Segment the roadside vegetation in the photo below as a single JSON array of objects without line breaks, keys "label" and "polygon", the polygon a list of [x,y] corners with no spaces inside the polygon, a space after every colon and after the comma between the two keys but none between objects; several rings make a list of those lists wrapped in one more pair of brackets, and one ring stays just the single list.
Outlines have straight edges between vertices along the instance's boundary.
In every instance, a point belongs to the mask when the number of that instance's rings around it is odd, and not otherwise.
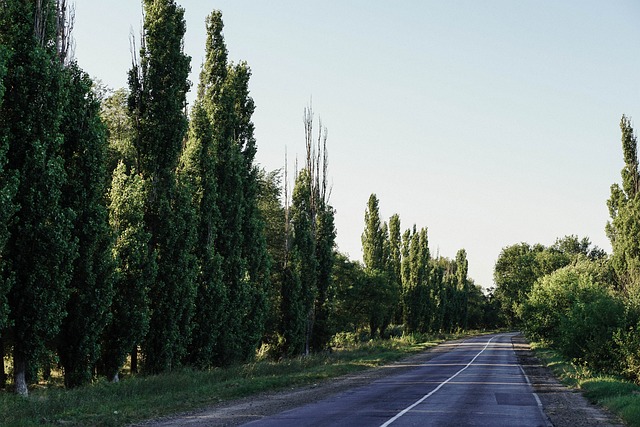
[{"label": "roadside vegetation", "polygon": [[24,407],[46,400],[58,387],[88,389],[111,390],[104,382],[117,382],[130,372],[142,384],[160,374],[174,375],[199,371],[213,373],[252,362],[259,353],[275,364],[305,356],[304,365],[339,347],[331,338],[340,335],[342,342],[365,333],[371,338],[436,334],[493,326],[497,319],[494,303],[469,276],[466,250],[460,249],[453,259],[431,255],[426,227],[402,227],[399,215],[381,219],[375,193],[362,202],[364,216],[363,263],[338,253],[328,171],[327,132],[308,106],[301,129],[304,157],[290,178],[286,163],[281,170],[265,171],[254,162],[258,148],[252,118],[256,107],[250,93],[251,69],[247,63],[229,60],[221,11],[214,10],[203,20],[207,35],[195,103],[187,106],[191,60],[184,52],[185,10],[173,0],[142,0],[143,18],[140,41],[132,37],[132,61],[127,88],[107,89],[83,72],[72,58],[73,9],[66,0],[5,0],[0,11],[0,357],[0,397],[11,400],[9,393],[38,395]]},{"label": "roadside vegetation", "polygon": [[568,385],[582,389],[587,397],[613,410],[631,425],[640,425],[640,334],[640,217],[640,175],[636,137],[630,119],[623,115],[620,123],[623,157],[625,165],[621,173],[622,183],[611,185],[611,195],[607,203],[611,218],[605,228],[614,252],[609,255],[591,245],[588,239],[569,236],[558,240],[550,247],[521,243],[504,248],[497,261],[494,275],[496,286],[494,294],[500,306],[504,321],[513,327],[523,328],[529,338],[537,343],[538,353]]},{"label": "roadside vegetation", "polygon": [[335,351],[274,361],[259,354],[256,360],[245,364],[203,371],[186,368],[159,375],[133,376],[126,373],[118,384],[102,380],[88,386],[72,390],[64,389],[59,371],[53,373],[54,379],[45,386],[34,387],[28,400],[11,393],[0,393],[0,410],[3,426],[82,425],[117,426],[211,406],[224,401],[248,396],[263,392],[289,389],[293,387],[314,384],[325,380],[379,366],[428,349],[445,340],[461,338],[474,333],[465,333],[434,335],[413,334],[381,339],[368,340],[366,335],[342,334],[334,338]]},{"label": "roadside vegetation", "polygon": [[606,408],[618,416],[629,426],[640,426],[640,385],[619,376],[598,373],[582,365],[572,363],[548,346],[539,342],[533,342],[531,345],[537,357],[544,363],[551,368],[555,376],[569,387],[579,389],[592,402]]}]

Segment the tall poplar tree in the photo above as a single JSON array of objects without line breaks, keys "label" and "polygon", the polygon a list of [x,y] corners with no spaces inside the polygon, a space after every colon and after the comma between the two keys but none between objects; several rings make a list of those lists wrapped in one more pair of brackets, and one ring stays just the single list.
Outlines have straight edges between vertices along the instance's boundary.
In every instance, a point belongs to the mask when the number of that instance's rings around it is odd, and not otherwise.
[{"label": "tall poplar tree", "polygon": [[19,209],[9,228],[10,235],[5,249],[6,259],[11,265],[3,274],[3,280],[12,277],[15,281],[9,293],[10,319],[11,327],[2,334],[12,341],[14,366],[14,383],[19,394],[27,395],[26,372],[47,352],[47,345],[57,334],[64,316],[68,293],[67,286],[72,276],[72,264],[76,251],[75,244],[70,240],[72,211],[62,206],[62,188],[66,180],[62,150],[63,137],[60,129],[67,98],[62,67],[58,51],[56,20],[58,14],[56,1],[30,2],[7,0],[0,9],[0,45],[11,46],[11,54],[6,64],[7,73],[3,81],[5,92],[0,113],[0,132],[9,142],[6,170],[16,174],[19,180],[15,201]]},{"label": "tall poplar tree", "polygon": [[468,277],[468,263],[466,251],[462,249],[457,252],[455,261],[456,267],[456,277],[457,303],[458,314],[457,312],[458,327],[466,330],[468,327],[468,307],[469,301],[470,285]]},{"label": "tall poplar tree", "polygon": [[74,62],[65,71],[66,86],[68,91],[68,105],[65,109],[61,130],[64,136],[63,149],[67,181],[63,188],[62,203],[74,212],[72,237],[77,241],[78,255],[73,265],[73,273],[69,286],[70,298],[66,306],[67,314],[63,322],[58,341],[58,349],[67,387],[75,387],[90,382],[95,364],[99,356],[99,342],[107,321],[112,298],[112,274],[114,266],[111,255],[111,238],[106,207],[107,177],[105,167],[107,143],[105,130],[100,118],[100,105],[94,93],[92,80]]},{"label": "tall poplar tree", "polygon": [[[402,286],[402,247],[401,224],[399,215],[395,214],[389,219],[389,241],[388,243],[389,249],[388,272],[395,296],[396,301],[400,302]],[[397,325],[402,322],[402,304],[397,304],[397,307],[394,313],[394,321]]]},{"label": "tall poplar tree", "polygon": [[382,225],[379,213],[379,200],[375,194],[371,194],[369,198],[365,212],[365,228],[361,238],[362,244],[364,265],[367,270],[384,272],[386,268],[385,249],[384,251],[385,241],[385,237],[382,229]]},{"label": "tall poplar tree", "polygon": [[[16,174],[10,171],[6,170],[7,156],[9,145],[6,128],[0,126],[0,359],[4,357],[5,353],[4,340],[5,342],[4,332],[8,325],[9,309],[7,297],[13,282],[12,276],[7,274],[7,270],[8,266],[6,261],[5,246],[9,237],[9,222],[15,213],[16,207],[13,201],[17,184]],[[3,83],[4,78],[7,72],[7,64],[9,57],[9,50],[0,44],[0,111],[2,111],[2,102],[5,90]],[[4,362],[0,367],[0,388],[4,387],[6,380],[6,375],[4,367]]]},{"label": "tall poplar tree", "polygon": [[300,302],[304,319],[304,336],[303,340],[304,348],[295,350],[300,352],[309,353],[309,340],[312,328],[314,304],[317,296],[318,260],[316,256],[315,227],[312,206],[312,188],[310,172],[306,167],[299,173],[293,190],[291,212],[291,218],[293,230],[292,243],[292,258],[296,274],[300,281]]},{"label": "tall poplar tree", "polygon": [[254,161],[257,150],[252,119],[255,108],[255,104],[249,93],[249,83],[251,72],[245,61],[230,67],[228,77],[230,89],[233,95],[234,142],[240,152],[240,173],[242,184],[242,250],[241,255],[245,265],[246,307],[241,320],[243,328],[240,338],[242,359],[246,359],[251,356],[259,344],[264,332],[267,308],[267,293],[270,277],[270,264],[264,231],[265,223],[258,206],[259,170]]},{"label": "tall poplar tree", "polygon": [[199,99],[192,110],[189,139],[182,159],[181,174],[184,180],[188,180],[194,189],[192,202],[196,208],[198,225],[197,227],[196,254],[198,266],[197,287],[197,295],[195,306],[193,339],[190,346],[189,357],[190,363],[201,368],[207,368],[215,365],[220,352],[216,345],[224,327],[225,310],[228,305],[226,290],[222,284],[221,259],[214,246],[219,220],[219,213],[217,205],[217,186],[215,172],[215,156],[212,126]]},{"label": "tall poplar tree", "polygon": [[637,149],[637,140],[630,119],[623,115],[620,124],[622,139],[623,158],[625,165],[621,172],[622,186],[616,183],[611,186],[611,195],[607,203],[611,218],[606,227],[607,234],[611,242],[613,251],[611,260],[619,280],[619,285],[622,291],[635,298],[640,298],[640,174]]},{"label": "tall poplar tree", "polygon": [[130,92],[129,105],[134,123],[134,143],[140,172],[149,186],[145,208],[145,221],[151,236],[150,244],[158,256],[158,269],[157,278],[149,293],[151,304],[150,330],[143,344],[145,371],[152,373],[169,370],[180,364],[188,343],[195,296],[194,217],[189,195],[175,175],[187,128],[185,110],[190,58],[183,52],[183,40],[186,29],[183,9],[172,0],[144,0],[144,28],[139,63],[135,61],[129,76]]}]

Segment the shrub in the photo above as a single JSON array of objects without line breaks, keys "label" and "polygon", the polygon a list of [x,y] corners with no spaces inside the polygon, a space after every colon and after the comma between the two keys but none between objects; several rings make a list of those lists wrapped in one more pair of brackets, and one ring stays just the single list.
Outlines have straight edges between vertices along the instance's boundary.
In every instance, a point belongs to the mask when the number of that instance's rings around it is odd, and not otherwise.
[{"label": "shrub", "polygon": [[534,338],[544,340],[550,343],[564,356],[582,364],[586,364],[596,369],[609,371],[616,366],[617,353],[614,335],[625,324],[625,311],[623,302],[606,287],[595,283],[589,273],[573,267],[565,267],[542,278],[535,283],[523,307],[523,318],[527,332]]}]

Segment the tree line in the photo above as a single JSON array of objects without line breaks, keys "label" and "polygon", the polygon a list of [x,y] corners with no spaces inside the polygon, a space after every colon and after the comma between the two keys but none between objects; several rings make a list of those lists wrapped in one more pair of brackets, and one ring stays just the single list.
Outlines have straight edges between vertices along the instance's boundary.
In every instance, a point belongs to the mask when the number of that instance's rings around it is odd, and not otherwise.
[{"label": "tree line", "polygon": [[558,240],[550,247],[521,243],[504,248],[497,262],[494,275],[496,287],[494,293],[508,324],[524,327],[531,337],[545,341],[574,363],[602,373],[623,375],[636,382],[640,381],[640,342],[637,332],[640,327],[640,259],[640,171],[638,165],[637,141],[630,119],[623,115],[620,124],[624,167],[621,173],[622,183],[611,185],[611,195],[607,202],[611,219],[604,228],[614,251],[609,255],[590,244],[589,239],[570,236]]},{"label": "tree line", "polygon": [[[133,373],[160,374],[184,365],[204,369],[249,361],[261,346],[274,357],[295,356],[329,349],[335,332],[369,329],[370,336],[385,336],[390,325],[401,325],[405,333],[447,331],[486,324],[487,299],[467,275],[466,253],[461,249],[454,260],[430,256],[426,230],[408,229],[401,237],[399,216],[381,225],[375,195],[367,206],[363,239],[364,265],[336,252],[335,212],[330,202],[326,129],[320,124],[316,133],[311,107],[304,112],[305,162],[295,173],[292,192],[288,187],[288,170],[267,172],[254,163],[257,148],[252,120],[255,107],[249,91],[251,71],[246,62],[229,62],[221,12],[213,11],[206,19],[207,38],[195,103],[187,112],[190,59],[182,50],[185,32],[184,10],[172,0],[143,0],[144,24],[133,58],[126,89],[104,90],[71,59],[73,16],[64,0],[21,1],[6,0],[0,10],[0,356],[11,355],[13,384],[18,394],[27,395],[29,384],[49,376],[53,367],[61,367],[67,388],[85,385],[99,375],[116,382],[127,360]],[[3,360],[0,381],[4,385],[8,377]]]}]

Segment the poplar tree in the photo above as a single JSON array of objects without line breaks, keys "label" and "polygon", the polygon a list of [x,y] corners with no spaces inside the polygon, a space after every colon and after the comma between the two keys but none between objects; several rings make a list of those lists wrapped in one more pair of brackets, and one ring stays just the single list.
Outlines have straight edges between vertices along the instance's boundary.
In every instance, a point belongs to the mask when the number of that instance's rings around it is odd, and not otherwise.
[{"label": "poplar tree", "polygon": [[228,304],[221,272],[221,257],[216,251],[214,246],[219,220],[219,213],[217,205],[217,186],[215,174],[215,165],[213,133],[212,126],[199,99],[192,110],[189,139],[182,159],[181,173],[184,179],[189,181],[194,189],[192,202],[196,208],[198,225],[195,252],[198,264],[197,295],[195,306],[193,339],[190,346],[189,357],[190,363],[201,368],[214,366],[221,351],[215,348],[224,324],[224,311]]},{"label": "poplar tree", "polygon": [[151,313],[149,297],[149,289],[154,285],[157,272],[156,257],[149,245],[151,236],[145,225],[144,210],[147,197],[147,186],[141,175],[134,169],[128,170],[124,161],[120,161],[113,173],[109,195],[109,223],[115,238],[112,253],[116,265],[113,284],[114,292],[111,308],[111,319],[104,332],[101,361],[101,368],[110,381],[118,381],[120,369],[124,363],[128,354],[132,354],[132,371],[137,371],[137,347],[143,342],[148,330]]},{"label": "poplar tree", "polygon": [[109,228],[106,205],[107,178],[105,168],[107,141],[104,127],[100,119],[100,105],[92,88],[94,82],[75,64],[71,64],[65,71],[66,86],[68,91],[68,105],[65,110],[61,128],[64,138],[63,150],[67,180],[63,188],[62,204],[74,211],[72,238],[77,242],[78,256],[73,265],[73,271],[69,287],[70,297],[66,306],[67,314],[63,322],[58,341],[58,352],[64,371],[65,385],[71,388],[91,382],[94,366],[99,356],[99,341],[107,321],[112,298],[112,280],[113,264],[111,256],[111,233]]},{"label": "poplar tree", "polygon": [[369,198],[365,212],[365,228],[361,238],[362,244],[364,265],[366,269],[373,271],[377,271],[381,272],[385,270],[386,266],[386,260],[384,254],[385,237],[382,229],[382,225],[379,214],[379,200],[375,194],[371,194]]},{"label": "poplar tree", "polygon": [[363,257],[366,275],[368,279],[369,293],[371,301],[370,308],[370,330],[372,337],[379,330],[382,335],[391,321],[397,305],[397,290],[389,274],[389,235],[387,223],[381,223],[379,212],[379,202],[376,194],[371,194],[365,212],[365,227],[362,238]]},{"label": "poplar tree", "polygon": [[[0,359],[4,358],[5,352],[4,340],[5,342],[4,332],[8,326],[9,308],[7,297],[13,282],[13,277],[8,274],[8,267],[6,259],[5,246],[9,237],[9,223],[17,207],[13,201],[15,193],[17,182],[15,173],[8,171],[6,167],[9,142],[7,135],[6,129],[3,125],[0,129]],[[0,44],[0,111],[2,111],[2,102],[5,90],[3,83],[4,78],[7,72],[7,64],[9,57],[9,50]],[[4,387],[6,380],[6,374],[4,368],[4,362],[0,367],[0,388]]]},{"label": "poplar tree", "polygon": [[47,345],[59,332],[68,296],[67,286],[72,276],[72,265],[76,251],[74,242],[70,240],[72,211],[62,206],[62,188],[66,180],[62,150],[63,136],[60,129],[67,97],[62,68],[58,50],[56,20],[58,16],[57,4],[53,1],[29,2],[7,0],[0,9],[0,45],[10,46],[11,53],[6,64],[6,74],[3,80],[5,91],[0,114],[0,134],[9,142],[6,169],[20,180],[14,201],[19,208],[9,227],[10,234],[4,253],[11,268],[5,269],[3,282],[12,277],[15,283],[9,292],[10,328],[2,334],[12,341],[14,368],[14,383],[18,394],[27,395],[26,374],[47,351]]},{"label": "poplar tree", "polygon": [[[388,244],[389,250],[388,269],[389,279],[394,289],[393,291],[395,296],[396,301],[400,302],[402,286],[402,247],[401,224],[400,217],[395,213],[389,220],[389,239]],[[397,304],[397,307],[394,313],[394,321],[397,325],[402,322],[402,304]]]},{"label": "poplar tree", "polygon": [[183,39],[186,28],[183,9],[172,0],[144,0],[144,28],[139,63],[135,61],[129,75],[130,94],[129,106],[134,122],[134,144],[140,172],[149,186],[145,208],[145,222],[151,237],[150,244],[158,258],[158,271],[156,280],[149,293],[151,304],[150,328],[143,345],[146,372],[154,373],[169,370],[180,364],[188,343],[195,296],[194,276],[196,271],[193,250],[195,221],[188,191],[176,178],[176,171],[187,128],[185,110],[190,58],[183,52]]},{"label": "poplar tree", "polygon": [[623,115],[620,123],[623,157],[625,165],[621,172],[622,186],[616,183],[611,186],[611,195],[607,203],[611,218],[606,227],[607,234],[611,242],[613,251],[611,261],[618,277],[621,290],[636,299],[640,294],[640,175],[637,150],[637,140],[630,119]]},{"label": "poplar tree", "polygon": [[458,298],[457,297],[458,302],[457,306],[458,310],[457,317],[457,327],[467,330],[468,326],[468,307],[469,301],[470,285],[468,277],[468,263],[466,251],[462,249],[457,252],[455,261],[456,267],[456,287]]},{"label": "poplar tree", "polygon": [[259,168],[253,163],[257,150],[252,119],[256,107],[249,93],[249,83],[251,72],[246,62],[242,62],[229,68],[228,78],[230,90],[233,95],[234,139],[235,145],[240,152],[240,174],[242,185],[242,220],[241,224],[242,242],[241,255],[246,271],[244,283],[246,290],[246,300],[241,302],[246,309],[242,314],[241,324],[243,328],[241,332],[241,358],[246,359],[252,355],[259,344],[264,332],[267,308],[267,300],[266,293],[269,286],[270,274],[270,264],[264,231],[265,224],[258,206]]},{"label": "poplar tree", "polygon": [[300,303],[303,319],[296,319],[296,323],[300,321],[304,323],[303,334],[303,341],[304,347],[294,350],[308,354],[309,350],[309,340],[312,328],[314,304],[317,296],[318,260],[316,256],[315,227],[311,201],[312,189],[310,171],[305,168],[299,173],[293,190],[291,212],[291,218],[293,231],[292,242],[292,259],[295,273],[300,281]]}]

